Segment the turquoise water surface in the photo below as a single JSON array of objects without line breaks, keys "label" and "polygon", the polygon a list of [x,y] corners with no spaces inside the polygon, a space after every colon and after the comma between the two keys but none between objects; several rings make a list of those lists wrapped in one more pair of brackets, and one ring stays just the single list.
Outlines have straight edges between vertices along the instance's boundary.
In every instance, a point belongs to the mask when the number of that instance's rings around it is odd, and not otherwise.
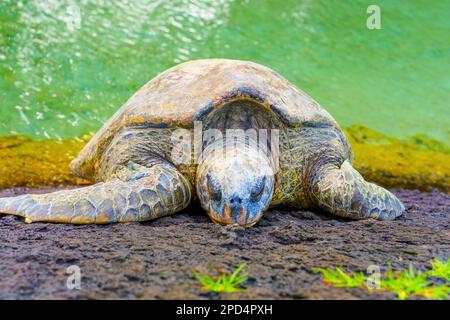
[{"label": "turquoise water surface", "polygon": [[[219,57],[250,60],[267,65],[282,74],[323,105],[343,125],[361,124],[392,136],[404,138],[423,133],[448,145],[450,138],[450,1],[369,1],[319,0],[187,1],[39,0],[31,1],[1,0],[0,5],[0,135],[25,134],[38,139],[73,137],[97,130],[133,92],[161,71],[178,63],[192,59]],[[382,30],[370,30],[366,28],[367,6],[374,3],[381,8]]]}]

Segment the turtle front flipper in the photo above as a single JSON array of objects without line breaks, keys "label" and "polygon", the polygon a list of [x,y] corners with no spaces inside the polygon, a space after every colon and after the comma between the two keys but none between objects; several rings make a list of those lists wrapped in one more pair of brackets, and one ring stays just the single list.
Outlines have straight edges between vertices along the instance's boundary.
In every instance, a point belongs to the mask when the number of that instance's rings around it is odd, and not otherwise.
[{"label": "turtle front flipper", "polygon": [[79,189],[66,190],[45,194],[33,195],[29,194],[10,198],[0,198],[0,212],[17,215],[25,218],[25,222],[29,223],[39,221],[81,224],[141,221],[149,220],[174,213],[183,209],[189,204],[191,197],[191,186],[185,177],[174,167],[167,163],[159,164],[149,168],[133,163],[120,167],[112,178],[107,181]]},{"label": "turtle front flipper", "polygon": [[404,206],[397,197],[387,190],[373,183],[366,182],[362,176],[361,176],[346,159],[339,168],[332,164],[326,165],[317,171],[310,181],[311,188],[310,192],[313,202],[320,207],[325,210],[339,216],[354,219],[363,219],[372,218],[380,220],[391,220],[401,215],[405,210]]}]

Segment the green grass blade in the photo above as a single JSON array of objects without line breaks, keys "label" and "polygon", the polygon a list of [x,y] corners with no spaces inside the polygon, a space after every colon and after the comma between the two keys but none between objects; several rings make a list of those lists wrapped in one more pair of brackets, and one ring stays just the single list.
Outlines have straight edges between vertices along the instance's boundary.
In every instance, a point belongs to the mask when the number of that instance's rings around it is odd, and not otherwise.
[{"label": "green grass blade", "polygon": [[205,290],[215,292],[240,292],[246,290],[245,288],[237,288],[237,286],[247,280],[248,274],[240,274],[242,270],[246,267],[246,263],[242,263],[231,275],[225,274],[221,274],[215,281],[209,276],[205,273],[200,274],[196,271],[194,271],[194,275],[197,280],[203,285],[202,289]]}]

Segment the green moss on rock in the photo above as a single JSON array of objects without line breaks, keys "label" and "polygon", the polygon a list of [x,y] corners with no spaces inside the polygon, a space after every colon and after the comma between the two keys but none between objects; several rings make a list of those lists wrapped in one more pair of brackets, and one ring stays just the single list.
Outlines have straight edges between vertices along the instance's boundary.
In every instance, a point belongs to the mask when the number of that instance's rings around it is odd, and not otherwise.
[{"label": "green moss on rock", "polygon": [[424,191],[430,191],[434,189],[450,192],[450,153],[448,148],[442,144],[425,136],[417,136],[405,141],[385,136],[377,132],[367,128],[359,126],[352,126],[344,130],[352,146],[355,156],[355,166],[360,173],[369,181],[375,182],[383,187],[418,189]]},{"label": "green moss on rock", "polygon": [[59,141],[52,140],[34,141],[28,137],[18,136],[8,136],[6,137],[0,137],[0,188],[6,188],[24,186],[34,188],[44,186],[73,185],[86,183],[87,182],[74,176],[71,172],[68,166],[71,160],[73,159],[86,143],[86,139],[75,139]]}]

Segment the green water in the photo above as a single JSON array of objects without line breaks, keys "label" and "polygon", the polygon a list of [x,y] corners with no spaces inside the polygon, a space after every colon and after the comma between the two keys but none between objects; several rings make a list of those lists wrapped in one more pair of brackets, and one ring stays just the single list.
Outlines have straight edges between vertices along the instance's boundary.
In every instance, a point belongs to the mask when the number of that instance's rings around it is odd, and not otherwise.
[{"label": "green water", "polygon": [[[133,92],[162,70],[189,59],[220,57],[251,60],[270,66],[293,82],[324,106],[342,125],[361,124],[392,136],[404,138],[423,133],[448,145],[450,138],[450,1],[346,1],[342,0],[250,1],[186,1],[36,0],[32,1],[0,0],[0,134],[26,134],[38,138],[65,138],[96,131]],[[366,28],[367,6],[375,2],[381,7],[382,30],[370,30]]]}]

